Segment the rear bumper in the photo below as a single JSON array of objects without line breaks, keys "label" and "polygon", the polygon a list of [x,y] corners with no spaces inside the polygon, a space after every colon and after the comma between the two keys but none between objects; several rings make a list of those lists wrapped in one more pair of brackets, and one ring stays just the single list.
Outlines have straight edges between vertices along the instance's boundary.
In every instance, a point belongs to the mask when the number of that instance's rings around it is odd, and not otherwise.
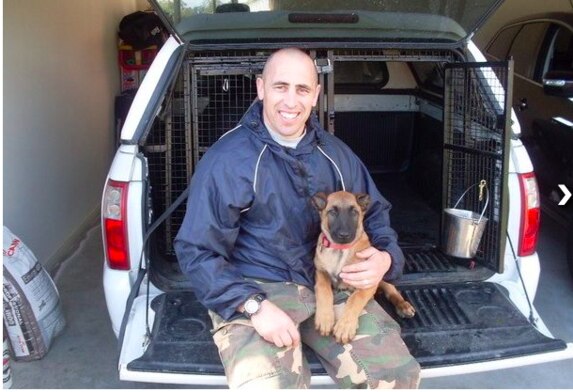
[{"label": "rear bumper", "polygon": [[[527,320],[508,301],[501,290],[489,283],[482,284],[449,285],[438,290],[422,287],[404,289],[403,294],[420,310],[417,319],[402,320],[402,335],[410,350],[422,365],[422,376],[427,378],[458,375],[531,365],[573,358],[573,344],[545,336],[528,324]],[[212,341],[207,313],[193,298],[191,293],[167,293],[152,297],[148,314],[144,314],[148,303],[143,295],[137,298],[130,314],[119,366],[120,380],[130,381],[193,385],[227,385],[216,348]],[[332,385],[332,381],[319,366],[318,358],[307,357],[309,364],[317,364],[313,369],[312,385]],[[146,317],[152,332],[153,339],[146,343],[145,336]],[[188,329],[181,330],[181,320]],[[482,304],[479,300],[487,297],[488,301]],[[501,314],[505,322],[499,324]]]},{"label": "rear bumper", "polygon": [[421,373],[423,378],[429,378],[467,374],[512,368],[539,364],[563,360],[569,360],[573,359],[573,343],[567,343],[566,349],[558,351],[536,354],[525,356],[501,359],[484,362],[460,365],[439,367],[422,369]]},{"label": "rear bumper", "polygon": [[[533,365],[563,360],[569,360],[573,359],[573,343],[568,343],[566,349],[560,351],[538,354],[521,357],[517,357],[470,364],[429,368],[422,369],[421,376],[423,379],[428,378],[451,376],[490,371]],[[120,366],[119,372],[121,380],[128,381],[173,384],[181,384],[201,386],[226,386],[227,382],[225,376],[204,375],[198,374],[192,375],[184,374],[162,373],[155,373],[130,371],[124,366]],[[311,382],[312,386],[333,385],[332,379],[327,376],[312,376]]]}]

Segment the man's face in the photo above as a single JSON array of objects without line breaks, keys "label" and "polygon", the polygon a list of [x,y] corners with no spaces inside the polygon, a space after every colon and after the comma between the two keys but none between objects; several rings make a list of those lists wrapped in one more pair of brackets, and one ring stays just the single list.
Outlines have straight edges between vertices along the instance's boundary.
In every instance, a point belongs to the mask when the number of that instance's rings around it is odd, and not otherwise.
[{"label": "man's face", "polygon": [[317,82],[316,69],[311,59],[300,52],[287,50],[283,52],[276,53],[266,66],[262,78],[257,78],[257,86],[258,98],[263,101],[263,115],[265,123],[274,131],[278,133],[286,139],[299,137],[303,132],[306,122],[313,108],[317,103],[320,87]]}]

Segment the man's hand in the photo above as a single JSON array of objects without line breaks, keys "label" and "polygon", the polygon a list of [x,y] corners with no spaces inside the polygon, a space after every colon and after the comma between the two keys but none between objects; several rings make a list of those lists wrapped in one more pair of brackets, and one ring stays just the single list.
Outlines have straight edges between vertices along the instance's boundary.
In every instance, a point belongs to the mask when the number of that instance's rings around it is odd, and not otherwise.
[{"label": "man's hand", "polygon": [[356,253],[356,257],[364,260],[347,265],[343,267],[339,276],[346,283],[358,289],[364,289],[373,287],[377,287],[380,282],[391,266],[391,257],[389,253],[385,251],[381,251],[373,247],[369,247],[360,252]]},{"label": "man's hand", "polygon": [[267,341],[274,344],[278,347],[291,346],[297,346],[300,342],[300,335],[297,327],[291,318],[285,312],[268,300],[264,300],[261,304],[261,309],[251,317],[251,321],[256,331]]}]

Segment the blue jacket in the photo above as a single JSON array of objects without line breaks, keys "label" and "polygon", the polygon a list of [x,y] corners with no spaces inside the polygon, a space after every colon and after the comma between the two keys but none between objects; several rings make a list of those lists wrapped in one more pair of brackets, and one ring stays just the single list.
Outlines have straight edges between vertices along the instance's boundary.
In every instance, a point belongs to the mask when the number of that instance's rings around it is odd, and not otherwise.
[{"label": "blue jacket", "polygon": [[317,192],[328,193],[339,190],[368,193],[371,197],[371,204],[365,216],[365,228],[374,247],[390,252],[393,264],[384,279],[390,281],[398,278],[402,272],[405,257],[397,244],[397,233],[390,228],[389,213],[391,206],[380,194],[363,163],[342,141],[322,129],[314,114],[308,121],[306,134],[295,149],[282,147],[273,140],[262,121],[262,102],[257,102],[251,106],[237,127],[228,132],[209,148],[200,161],[192,178],[185,218],[173,244],[182,270],[190,281],[197,297],[202,304],[227,320],[238,315],[235,309],[249,297],[264,291],[254,282],[243,277],[275,281],[288,281],[314,288],[314,250],[320,230],[319,216],[309,200]]}]

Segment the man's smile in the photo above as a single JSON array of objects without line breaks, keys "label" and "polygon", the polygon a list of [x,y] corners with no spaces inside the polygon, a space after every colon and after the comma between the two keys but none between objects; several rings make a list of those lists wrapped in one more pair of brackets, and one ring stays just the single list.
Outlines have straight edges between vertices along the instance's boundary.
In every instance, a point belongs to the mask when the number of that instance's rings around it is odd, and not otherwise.
[{"label": "man's smile", "polygon": [[292,120],[298,117],[300,113],[301,112],[291,112],[279,111],[280,116],[287,120]]}]

